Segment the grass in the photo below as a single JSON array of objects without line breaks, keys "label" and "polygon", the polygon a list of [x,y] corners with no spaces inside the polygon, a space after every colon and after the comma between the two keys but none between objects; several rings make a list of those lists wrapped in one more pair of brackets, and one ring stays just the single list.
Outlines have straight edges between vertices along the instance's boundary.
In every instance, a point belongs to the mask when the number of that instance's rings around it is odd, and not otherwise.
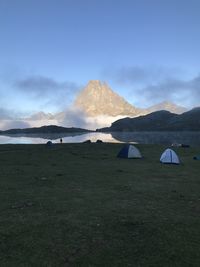
[{"label": "grass", "polygon": [[163,165],[159,163],[160,156],[165,147],[156,145],[137,145],[145,158],[134,160],[119,159],[116,156],[123,144],[97,144],[58,144],[49,149],[42,145],[0,145],[0,154],[0,266],[111,266],[115,267],[132,266],[140,267],[147,266],[187,266],[200,266],[200,161],[193,160],[193,156],[200,153],[200,148],[175,148],[182,161],[182,165]]}]

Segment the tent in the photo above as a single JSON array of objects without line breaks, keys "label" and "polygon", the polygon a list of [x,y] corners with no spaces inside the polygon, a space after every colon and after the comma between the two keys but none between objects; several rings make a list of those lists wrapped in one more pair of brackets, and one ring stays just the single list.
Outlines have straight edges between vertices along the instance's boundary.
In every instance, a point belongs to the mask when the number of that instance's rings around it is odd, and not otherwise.
[{"label": "tent", "polygon": [[160,162],[162,163],[173,164],[180,164],[180,161],[177,155],[174,150],[168,148],[168,149],[165,150],[162,154],[160,158]]},{"label": "tent", "polygon": [[52,141],[47,141],[46,145],[47,147],[51,147],[53,145]]},{"label": "tent", "polygon": [[142,158],[142,156],[139,150],[133,145],[127,144],[129,145],[125,145],[119,152],[117,156],[117,157],[124,158]]}]

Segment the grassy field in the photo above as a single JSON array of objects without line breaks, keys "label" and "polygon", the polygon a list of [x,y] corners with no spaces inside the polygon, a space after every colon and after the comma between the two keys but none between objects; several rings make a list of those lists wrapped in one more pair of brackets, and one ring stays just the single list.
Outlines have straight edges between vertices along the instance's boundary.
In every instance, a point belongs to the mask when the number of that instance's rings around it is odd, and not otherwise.
[{"label": "grassy field", "polygon": [[200,148],[175,148],[182,161],[182,165],[163,165],[159,163],[159,158],[165,147],[156,145],[137,145],[145,158],[133,160],[120,159],[115,157],[123,144],[58,144],[49,149],[42,145],[0,145],[0,266],[109,266],[113,267],[134,266],[138,267],[149,266],[182,266],[200,266],[200,161],[193,160],[193,156],[200,153]]}]

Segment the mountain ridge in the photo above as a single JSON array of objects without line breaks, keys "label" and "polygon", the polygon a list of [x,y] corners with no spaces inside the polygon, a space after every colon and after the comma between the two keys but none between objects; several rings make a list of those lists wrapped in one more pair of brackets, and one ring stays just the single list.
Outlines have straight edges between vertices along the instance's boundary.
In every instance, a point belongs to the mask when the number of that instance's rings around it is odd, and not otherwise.
[{"label": "mountain ridge", "polygon": [[46,125],[44,126],[38,127],[22,128],[18,128],[1,131],[0,132],[1,135],[6,134],[33,134],[46,133],[50,134],[51,133],[71,133],[90,132],[94,132],[91,130],[81,128],[71,127],[65,127],[54,125]]},{"label": "mountain ridge", "polygon": [[163,111],[156,111],[152,113],[145,115],[133,118],[128,117],[123,119],[118,120],[112,123],[110,127],[106,127],[96,130],[102,132],[113,132],[117,131],[121,132],[136,131],[200,131],[200,108],[196,108],[181,114],[177,114],[162,110]]}]

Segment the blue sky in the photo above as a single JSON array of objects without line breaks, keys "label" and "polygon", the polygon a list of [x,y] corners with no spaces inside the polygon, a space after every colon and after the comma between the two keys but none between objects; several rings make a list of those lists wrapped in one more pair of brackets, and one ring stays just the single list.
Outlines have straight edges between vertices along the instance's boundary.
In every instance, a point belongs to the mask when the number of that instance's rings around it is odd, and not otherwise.
[{"label": "blue sky", "polygon": [[99,79],[108,82],[112,89],[124,97],[132,104],[142,108],[166,100],[173,101],[188,108],[200,105],[200,54],[199,50],[200,44],[200,18],[199,14],[200,6],[200,0],[0,0],[0,113],[5,114],[5,110],[19,114],[28,114],[42,110],[48,112],[56,112],[62,110],[71,104],[77,92],[92,79]]}]

